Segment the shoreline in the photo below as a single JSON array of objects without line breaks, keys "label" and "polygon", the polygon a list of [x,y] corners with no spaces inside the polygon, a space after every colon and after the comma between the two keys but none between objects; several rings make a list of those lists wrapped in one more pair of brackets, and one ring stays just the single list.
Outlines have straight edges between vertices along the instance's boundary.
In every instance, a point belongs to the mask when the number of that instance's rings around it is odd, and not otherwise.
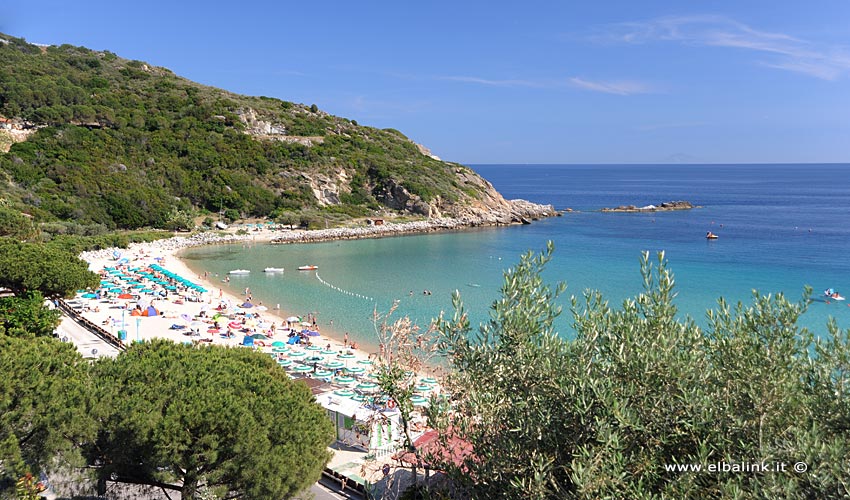
[{"label": "shoreline", "polygon": [[[181,256],[183,250],[195,247],[228,244],[281,244],[308,243],[402,236],[429,233],[461,231],[471,229],[519,225],[525,222],[500,223],[475,217],[461,219],[439,218],[419,221],[363,226],[314,230],[275,230],[264,228],[238,234],[236,227],[225,231],[212,231],[195,233],[189,236],[179,236],[143,243],[131,243],[126,249],[112,248],[83,252],[79,257],[88,262],[90,271],[101,272],[103,268],[115,264],[115,252],[132,256],[134,264],[146,259],[159,258],[165,268],[206,288],[209,295],[205,299],[207,306],[220,298],[240,305],[245,299],[244,294],[218,283],[215,276],[206,276],[193,270]],[[182,334],[162,331],[159,327],[156,332],[145,331],[145,335],[141,335],[139,325],[127,327],[126,318],[122,317],[122,324],[130,342],[134,331],[145,340],[156,337],[162,337],[177,341],[186,341]],[[339,349],[343,348],[344,331],[338,331],[331,325],[319,324],[322,343],[327,342]],[[298,316],[291,304],[281,303],[279,310],[268,308],[261,313],[275,323],[282,324],[289,313]],[[377,354],[378,346],[361,340],[366,335],[356,335],[358,343],[358,354],[365,358]],[[98,313],[87,311],[83,314],[96,324],[106,324],[111,318],[113,327],[117,322],[107,311]],[[179,306],[179,313],[164,311],[167,317],[176,318],[182,313],[197,314],[201,308],[200,302]],[[541,210],[536,214],[542,217],[556,214],[548,206],[534,205]],[[214,342],[232,345],[241,343],[241,335],[239,339],[234,338],[225,340],[214,338]],[[173,306],[168,301],[164,301],[163,307]]]}]

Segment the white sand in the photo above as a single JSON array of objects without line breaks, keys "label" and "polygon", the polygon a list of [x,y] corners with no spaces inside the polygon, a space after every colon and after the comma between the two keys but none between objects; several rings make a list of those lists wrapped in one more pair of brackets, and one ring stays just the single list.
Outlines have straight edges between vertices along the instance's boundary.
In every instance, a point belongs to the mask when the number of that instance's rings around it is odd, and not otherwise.
[{"label": "white sand", "polygon": [[[135,340],[147,341],[156,338],[165,338],[176,342],[201,341],[233,346],[242,344],[244,333],[235,331],[232,338],[225,338],[220,334],[225,332],[227,323],[238,317],[231,307],[227,312],[232,319],[220,319],[219,324],[224,327],[219,333],[208,333],[208,328],[213,326],[211,318],[216,312],[215,308],[224,300],[235,306],[246,301],[244,296],[237,296],[212,282],[194,274],[176,255],[180,249],[203,244],[270,241],[276,234],[265,230],[242,236],[197,235],[190,238],[178,237],[141,244],[131,244],[128,249],[108,249],[83,253],[80,257],[88,262],[92,271],[101,273],[105,267],[116,267],[115,252],[120,252],[120,258],[127,258],[126,268],[145,267],[156,264],[205,288],[209,292],[201,294],[183,293],[179,295],[170,292],[168,297],[155,299],[150,302],[160,312],[159,316],[149,317],[129,315],[138,301],[131,299],[83,299],[80,294],[75,299],[84,306],[82,314],[91,321],[117,336],[117,332],[123,328],[127,333],[126,344]],[[276,328],[270,341],[286,341],[288,331],[282,328],[291,314],[283,310],[271,310],[259,311],[255,308],[243,309],[254,315],[253,322],[249,320],[258,333],[270,334],[269,328],[273,323]],[[367,353],[344,347],[341,341],[323,335],[310,337],[311,343],[341,353],[353,353],[355,358],[345,360],[347,366],[369,367],[357,361],[368,359]],[[200,329],[200,335],[186,335],[191,329],[179,330],[169,329],[174,324],[190,326],[194,323]],[[198,317],[203,308],[207,310],[206,317]],[[199,302],[187,300],[194,295],[200,298]],[[266,352],[271,352],[270,346],[260,346]],[[304,350],[303,346],[296,345],[293,350]],[[142,300],[151,297],[142,294]]]}]

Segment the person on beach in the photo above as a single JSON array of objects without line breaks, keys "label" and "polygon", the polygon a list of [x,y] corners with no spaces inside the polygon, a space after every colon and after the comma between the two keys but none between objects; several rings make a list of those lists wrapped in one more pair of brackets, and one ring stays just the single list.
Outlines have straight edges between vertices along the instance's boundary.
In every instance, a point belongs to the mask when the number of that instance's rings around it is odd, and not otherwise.
[{"label": "person on beach", "polygon": [[345,332],[344,337],[344,347],[347,347],[349,342],[349,333],[347,332]]}]

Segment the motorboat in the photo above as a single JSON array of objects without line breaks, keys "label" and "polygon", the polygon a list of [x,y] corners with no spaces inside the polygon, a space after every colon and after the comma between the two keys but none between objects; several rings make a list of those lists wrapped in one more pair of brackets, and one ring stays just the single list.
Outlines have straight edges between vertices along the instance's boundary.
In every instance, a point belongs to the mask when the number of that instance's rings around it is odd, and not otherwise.
[{"label": "motorboat", "polygon": [[845,297],[840,295],[839,293],[832,288],[829,288],[824,291],[824,296],[825,296],[827,300],[832,299],[832,300],[841,301],[845,300]]},{"label": "motorboat", "polygon": [[706,239],[717,239],[718,237],[717,235],[709,231],[706,235]]},{"label": "motorboat", "polygon": [[317,270],[318,268],[318,266],[314,265],[304,265],[306,266],[302,266],[298,267],[298,270],[301,271],[306,271]]},{"label": "motorboat", "polygon": [[266,267],[264,270],[265,273],[275,273],[284,272],[284,268],[282,267]]},{"label": "motorboat", "polygon": [[228,274],[233,275],[246,275],[250,273],[250,270],[242,269],[236,269],[228,272]]}]

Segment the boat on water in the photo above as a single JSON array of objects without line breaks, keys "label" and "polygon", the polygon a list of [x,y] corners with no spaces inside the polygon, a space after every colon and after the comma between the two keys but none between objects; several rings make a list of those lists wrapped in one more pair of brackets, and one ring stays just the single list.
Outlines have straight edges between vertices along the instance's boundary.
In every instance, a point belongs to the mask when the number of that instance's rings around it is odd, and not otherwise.
[{"label": "boat on water", "polygon": [[265,273],[275,273],[284,272],[284,268],[280,267],[266,267],[264,270]]},{"label": "boat on water", "polygon": [[242,269],[236,269],[228,272],[229,275],[246,275],[250,273],[250,270]]},{"label": "boat on water", "polygon": [[298,267],[298,270],[301,271],[306,271],[317,270],[318,268],[318,266],[314,265],[304,265],[306,266],[302,266]]},{"label": "boat on water", "polygon": [[824,295],[828,301],[830,299],[832,300],[841,301],[845,300],[845,297],[841,295],[836,291],[832,288],[829,288],[824,291]]},{"label": "boat on water", "polygon": [[710,231],[708,231],[706,235],[706,239],[717,239],[718,237],[718,236]]}]

